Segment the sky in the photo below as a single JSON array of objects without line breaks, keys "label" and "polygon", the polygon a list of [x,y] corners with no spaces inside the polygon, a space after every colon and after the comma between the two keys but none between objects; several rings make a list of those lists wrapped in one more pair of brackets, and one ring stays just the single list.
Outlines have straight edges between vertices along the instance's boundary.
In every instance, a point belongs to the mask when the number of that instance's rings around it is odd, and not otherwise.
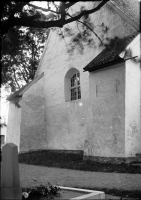
[{"label": "sky", "polygon": [[7,125],[8,116],[8,112],[9,104],[7,100],[6,101],[6,96],[11,94],[7,92],[4,90],[4,87],[1,88],[1,92],[0,107],[0,113],[2,120],[2,121],[6,122]]}]

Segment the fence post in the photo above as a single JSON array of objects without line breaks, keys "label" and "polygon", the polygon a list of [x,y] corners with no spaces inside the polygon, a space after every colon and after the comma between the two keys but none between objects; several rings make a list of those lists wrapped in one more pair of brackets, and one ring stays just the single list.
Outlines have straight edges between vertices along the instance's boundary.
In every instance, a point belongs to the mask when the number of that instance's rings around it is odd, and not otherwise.
[{"label": "fence post", "polygon": [[20,187],[19,171],[18,154],[18,150],[16,145],[12,143],[6,143],[2,148],[2,157],[1,174],[1,199],[6,199],[17,200],[15,199],[21,200],[22,198],[22,190]]}]

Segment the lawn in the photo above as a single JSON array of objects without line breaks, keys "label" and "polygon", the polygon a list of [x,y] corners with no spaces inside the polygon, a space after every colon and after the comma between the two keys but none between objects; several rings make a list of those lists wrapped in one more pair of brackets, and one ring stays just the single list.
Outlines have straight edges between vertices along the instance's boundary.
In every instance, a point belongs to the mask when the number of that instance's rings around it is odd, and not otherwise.
[{"label": "lawn", "polygon": [[[119,164],[100,162],[84,160],[83,161],[82,155],[78,154],[71,153],[67,153],[54,151],[43,150],[41,151],[34,151],[26,153],[23,153],[19,154],[19,163],[20,163],[43,166],[63,168],[77,170],[89,171],[100,172],[107,172],[126,173],[137,174],[141,174],[141,168],[140,166],[136,166],[129,164],[123,163]],[[84,188],[86,189],[90,189],[94,190],[103,191],[105,192],[107,198],[105,199],[114,199],[111,197],[117,197],[115,196],[121,197],[119,198],[123,200],[130,199],[139,200],[141,196],[141,191],[124,191],[115,189],[99,188]]]}]

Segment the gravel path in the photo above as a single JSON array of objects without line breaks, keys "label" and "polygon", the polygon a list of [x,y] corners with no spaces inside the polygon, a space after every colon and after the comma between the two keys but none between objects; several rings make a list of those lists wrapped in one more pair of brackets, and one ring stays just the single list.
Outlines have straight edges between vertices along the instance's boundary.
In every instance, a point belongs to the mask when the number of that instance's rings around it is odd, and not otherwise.
[{"label": "gravel path", "polygon": [[83,188],[104,188],[111,189],[116,188],[114,189],[131,190],[141,190],[141,174],[129,174],[109,173],[79,171],[67,169],[53,168],[49,167],[37,166],[33,165],[19,164],[20,176],[21,187],[27,187],[36,186],[41,184],[46,185],[47,181],[58,186],[63,186]]}]

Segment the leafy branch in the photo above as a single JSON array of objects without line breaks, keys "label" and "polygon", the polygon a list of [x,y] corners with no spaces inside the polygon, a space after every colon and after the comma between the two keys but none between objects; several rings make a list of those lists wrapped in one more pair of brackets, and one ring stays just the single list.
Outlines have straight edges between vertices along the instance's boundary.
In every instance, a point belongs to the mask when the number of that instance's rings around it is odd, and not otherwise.
[{"label": "leafy branch", "polygon": [[[9,15],[8,18],[2,18],[1,36],[5,35],[11,27],[15,26],[19,26],[37,28],[45,28],[58,27],[62,28],[65,24],[68,24],[74,21],[79,20],[82,16],[87,15],[93,13],[97,11],[106,4],[109,0],[103,0],[103,1],[99,3],[99,5],[89,10],[84,10],[82,11],[78,14],[77,15],[70,18],[66,18],[67,13],[66,12],[67,9],[78,2],[79,1],[73,2],[61,2],[59,6],[59,11],[54,11],[49,8],[48,9],[44,9],[31,4],[31,3],[28,2],[24,3],[17,3],[13,10],[11,11],[12,15]],[[36,12],[31,16],[26,13],[23,12],[23,8],[25,5],[29,5],[31,7],[42,10],[43,11],[49,12],[49,11],[59,15],[60,17],[60,18],[55,20],[55,19],[50,18],[46,21],[41,19],[41,14]],[[15,17],[15,14],[19,12],[18,17]]]}]

